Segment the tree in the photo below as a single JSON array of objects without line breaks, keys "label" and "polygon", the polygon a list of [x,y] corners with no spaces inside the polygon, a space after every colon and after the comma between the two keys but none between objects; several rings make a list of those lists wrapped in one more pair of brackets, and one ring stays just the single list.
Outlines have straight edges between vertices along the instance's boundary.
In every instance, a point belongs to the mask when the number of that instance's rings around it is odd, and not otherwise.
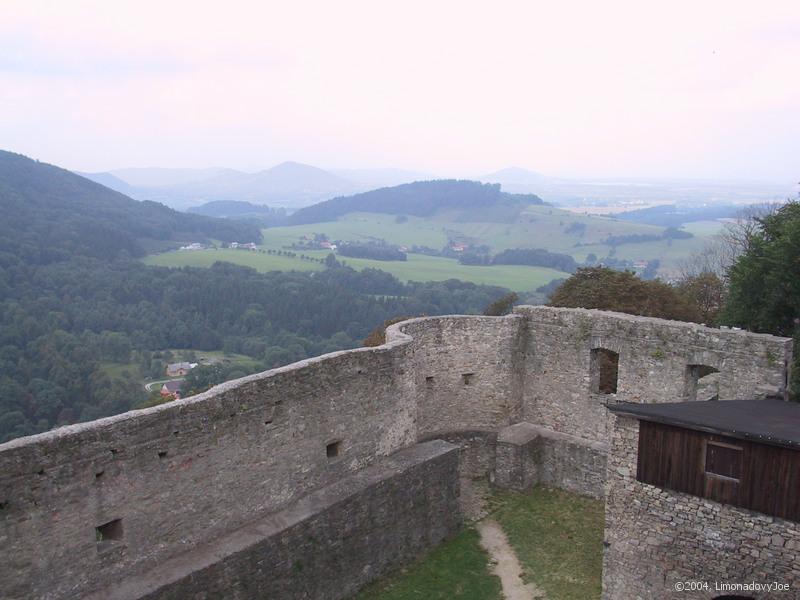
[{"label": "tree", "polygon": [[698,308],[694,303],[675,288],[658,280],[644,281],[627,271],[616,271],[603,267],[580,268],[552,294],[549,305],[560,307],[580,307],[616,311],[630,314],[684,321],[700,321],[700,314]]},{"label": "tree", "polygon": [[483,316],[502,316],[510,313],[513,308],[514,303],[518,301],[519,297],[517,293],[513,292],[505,295],[499,299],[493,302],[486,307],[483,312]]},{"label": "tree", "polygon": [[338,260],[337,262],[336,256],[332,253],[330,253],[326,256],[325,261],[325,266],[328,268],[334,268],[340,266]]},{"label": "tree", "polygon": [[704,272],[692,277],[686,277],[678,283],[678,290],[687,297],[692,299],[698,308],[700,320],[705,324],[710,325],[716,324],[719,313],[725,303],[726,289],[724,282],[714,272]]},{"label": "tree", "polygon": [[800,226],[800,201],[790,201],[772,213],[756,219],[757,227],[750,231],[747,238],[747,247],[734,263],[728,272],[730,284],[728,299],[722,314],[722,322],[760,332],[793,337],[795,362],[791,387],[794,396],[800,394],[800,302]]}]

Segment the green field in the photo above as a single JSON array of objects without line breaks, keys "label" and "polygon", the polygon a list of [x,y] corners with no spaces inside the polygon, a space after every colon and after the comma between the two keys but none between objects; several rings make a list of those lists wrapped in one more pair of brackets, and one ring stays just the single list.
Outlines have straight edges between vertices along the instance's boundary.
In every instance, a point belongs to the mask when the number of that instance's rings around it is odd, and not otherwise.
[{"label": "green field", "polygon": [[263,272],[272,271],[310,271],[321,270],[325,267],[317,263],[289,257],[236,249],[209,249],[196,251],[175,251],[152,255],[145,258],[144,262],[151,265],[171,267],[181,267],[186,266],[206,268],[219,261],[251,267]]},{"label": "green field", "polygon": [[[333,241],[357,241],[384,240],[389,243],[409,247],[423,245],[440,251],[450,240],[490,246],[493,254],[509,248],[541,248],[571,255],[580,263],[591,253],[600,259],[609,256],[634,262],[659,259],[663,276],[674,274],[683,260],[704,247],[721,226],[720,222],[710,221],[689,224],[684,228],[694,234],[694,238],[623,244],[614,248],[601,242],[614,235],[648,234],[660,235],[664,228],[621,221],[606,217],[577,214],[551,207],[528,206],[509,223],[467,221],[465,213],[446,211],[424,218],[410,216],[400,223],[394,215],[371,213],[350,213],[336,221],[306,225],[263,229],[264,240],[260,251],[221,249],[167,252],[146,257],[145,262],[152,265],[175,267],[187,266],[208,267],[220,260],[254,268],[260,271],[317,271],[325,267],[318,262],[301,259],[301,254],[323,260],[330,252],[295,250],[296,257],[266,253],[266,250],[285,251],[305,237],[323,233]],[[441,281],[454,278],[481,284],[497,285],[517,291],[530,291],[566,274],[552,269],[514,265],[474,266],[460,265],[456,259],[408,253],[408,261],[382,261],[339,257],[344,262],[355,269],[374,268],[391,273],[403,281]]]},{"label": "green field", "polygon": [[[330,240],[365,241],[372,239],[382,239],[392,244],[410,246],[417,245],[440,249],[451,239],[463,239],[472,243],[490,245],[494,253],[511,248],[544,248],[554,252],[564,252],[572,254],[577,243],[585,244],[604,240],[610,235],[633,234],[660,234],[664,228],[614,220],[606,217],[580,215],[552,207],[529,206],[512,223],[463,221],[463,214],[446,211],[424,218],[410,216],[405,223],[396,223],[394,215],[371,213],[350,213],[336,221],[298,226],[271,228],[263,231],[265,247],[279,248],[297,241],[306,234],[325,233]],[[570,230],[576,226],[585,228],[582,232]]]},{"label": "green field", "polygon": [[[454,259],[414,254],[408,254],[408,261],[381,261],[365,259],[340,257],[345,264],[355,269],[374,268],[389,272],[402,281],[442,281],[455,278],[480,284],[495,285],[519,291],[533,290],[556,278],[567,277],[565,273],[548,268],[508,265],[481,267],[461,265]],[[190,266],[207,267],[220,260],[254,268],[263,272],[277,270],[320,270],[325,267],[318,263],[299,259],[301,253],[318,258],[326,258],[328,251],[297,251],[298,257],[294,258],[241,250],[210,250],[172,252],[149,256],[145,260],[148,264],[172,267]],[[264,247],[280,248],[272,244]]]},{"label": "green field", "polygon": [[[405,223],[396,223],[394,215],[367,213],[350,213],[337,221],[299,226],[264,229],[264,247],[278,249],[292,244],[304,236],[322,232],[332,240],[355,241],[382,239],[390,243],[409,247],[416,245],[440,249],[450,240],[456,239],[479,245],[489,245],[494,253],[513,248],[540,248],[571,255],[581,263],[591,252],[601,259],[613,251],[617,258],[634,261],[660,260],[662,269],[668,272],[676,270],[681,261],[707,244],[709,236],[718,232],[721,224],[712,220],[689,224],[684,229],[694,234],[695,238],[654,241],[619,245],[616,249],[602,243],[610,236],[640,234],[660,235],[665,229],[657,226],[621,221],[606,217],[582,215],[547,206],[529,206],[512,223],[458,221],[464,216],[453,212],[442,212],[428,218],[409,217]],[[385,262],[369,261],[371,266],[388,270]],[[475,267],[468,267],[466,280],[481,282],[469,275]],[[430,263],[417,262],[416,266],[423,268]],[[509,286],[518,290],[531,289],[517,286]],[[428,280],[413,277],[409,279]]]}]

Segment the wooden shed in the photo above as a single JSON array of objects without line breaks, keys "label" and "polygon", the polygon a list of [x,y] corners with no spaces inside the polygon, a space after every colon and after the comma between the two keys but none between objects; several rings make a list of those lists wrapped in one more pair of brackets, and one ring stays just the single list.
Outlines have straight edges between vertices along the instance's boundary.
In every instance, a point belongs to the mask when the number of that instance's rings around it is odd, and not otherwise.
[{"label": "wooden shed", "polygon": [[609,410],[618,415],[636,418],[640,421],[637,466],[637,481],[794,521],[800,521],[800,404],[776,400],[738,400],[734,401],[685,402],[654,404],[620,403],[608,405]]}]

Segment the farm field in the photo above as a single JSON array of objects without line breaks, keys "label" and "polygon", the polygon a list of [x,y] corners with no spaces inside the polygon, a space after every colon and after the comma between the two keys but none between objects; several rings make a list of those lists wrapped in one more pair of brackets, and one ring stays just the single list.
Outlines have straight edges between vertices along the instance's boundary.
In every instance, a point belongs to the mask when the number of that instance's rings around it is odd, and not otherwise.
[{"label": "farm field", "polygon": [[[381,240],[400,246],[424,246],[439,250],[452,241],[489,246],[493,254],[511,248],[541,248],[570,255],[582,263],[591,253],[601,260],[608,256],[633,262],[659,259],[661,275],[674,275],[678,270],[681,262],[704,247],[710,237],[719,231],[721,223],[714,221],[691,223],[684,228],[696,236],[692,238],[621,244],[615,247],[602,243],[610,236],[633,235],[661,235],[664,229],[657,226],[621,221],[606,217],[578,214],[552,207],[535,205],[527,207],[507,223],[475,221],[469,218],[492,216],[454,211],[442,211],[430,217],[420,217],[358,212],[348,214],[335,221],[265,229],[259,252],[236,249],[215,249],[169,252],[151,255],[143,259],[147,264],[171,267],[209,267],[219,260],[253,268],[259,271],[316,271],[325,268],[320,262],[301,259],[300,254],[323,260],[330,252],[326,250],[294,250],[295,257],[265,252],[271,250],[285,252],[294,244],[315,234],[324,234],[331,240],[362,242]],[[456,259],[408,253],[408,261],[381,261],[368,259],[339,257],[340,261],[355,269],[374,268],[389,272],[403,281],[441,281],[454,278],[479,284],[497,285],[517,291],[531,291],[567,274],[549,268],[512,265],[478,266],[459,264]]]},{"label": "farm field", "polygon": [[[458,279],[478,284],[495,285],[518,291],[534,290],[556,278],[567,277],[568,274],[549,268],[512,265],[501,265],[486,267],[460,265],[456,259],[409,254],[407,261],[383,261],[344,257],[339,257],[340,261],[355,269],[374,268],[389,272],[402,281],[443,281],[449,279]],[[242,250],[211,250],[172,252],[149,256],[144,260],[147,264],[171,267],[193,266],[198,267],[209,267],[218,260],[251,267],[263,272],[275,270],[300,270],[307,271],[320,270],[325,267],[318,263],[300,259],[299,254],[325,259],[329,251],[298,251],[295,258]]]},{"label": "farm field", "polygon": [[143,259],[146,264],[157,266],[174,267],[182,267],[186,266],[207,268],[219,261],[231,263],[254,268],[262,272],[273,271],[309,271],[322,270],[325,266],[298,258],[265,254],[246,250],[232,249],[207,249],[194,251],[174,251],[150,255]]},{"label": "farm field", "polygon": [[[337,221],[298,226],[263,229],[264,247],[279,249],[294,243],[304,236],[323,232],[330,240],[359,241],[382,239],[391,244],[410,246],[417,245],[440,249],[453,239],[479,245],[489,245],[494,253],[513,248],[541,248],[570,255],[582,263],[590,253],[602,259],[615,250],[611,246],[603,243],[609,236],[632,235],[660,235],[665,228],[650,225],[621,221],[606,217],[582,215],[547,206],[532,206],[525,209],[514,222],[508,223],[459,221],[464,216],[454,212],[442,212],[428,218],[409,217],[406,222],[396,224],[394,215],[370,213],[350,213]],[[714,220],[687,224],[684,229],[694,234],[695,238],[652,241],[618,245],[613,257],[634,261],[659,259],[665,272],[675,271],[682,260],[705,246],[709,237],[719,231],[722,225]]]}]

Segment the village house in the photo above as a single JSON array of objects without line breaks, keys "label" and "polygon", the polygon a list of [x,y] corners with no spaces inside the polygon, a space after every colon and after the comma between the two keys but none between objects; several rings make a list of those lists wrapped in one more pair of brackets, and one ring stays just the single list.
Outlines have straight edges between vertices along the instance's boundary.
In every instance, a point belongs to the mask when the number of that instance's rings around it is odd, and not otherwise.
[{"label": "village house", "polygon": [[163,397],[170,397],[174,399],[180,399],[181,395],[183,380],[172,380],[164,383],[160,391],[160,395]]},{"label": "village house", "polygon": [[196,367],[199,363],[181,362],[176,363],[172,363],[167,365],[166,370],[166,375],[169,377],[180,377],[184,376],[192,369]]}]

